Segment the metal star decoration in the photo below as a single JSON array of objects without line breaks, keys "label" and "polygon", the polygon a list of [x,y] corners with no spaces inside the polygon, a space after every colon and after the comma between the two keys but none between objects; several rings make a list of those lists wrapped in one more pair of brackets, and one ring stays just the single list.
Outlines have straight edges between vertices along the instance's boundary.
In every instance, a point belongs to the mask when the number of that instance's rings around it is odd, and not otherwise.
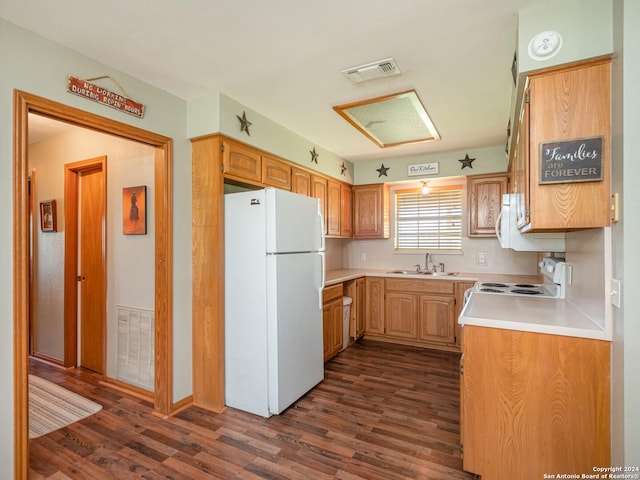
[{"label": "metal star decoration", "polygon": [[237,117],[241,124],[241,129],[240,127],[241,132],[245,131],[249,137],[250,135],[249,127],[253,124],[251,122],[247,120],[246,115],[246,114],[243,110],[243,114],[241,118],[238,114]]},{"label": "metal star decoration", "polygon": [[385,176],[387,176],[387,171],[391,168],[389,167],[385,167],[384,164],[381,164],[381,168],[375,170],[379,173],[378,177]]},{"label": "metal star decoration", "polygon": [[341,167],[340,166],[341,171],[341,175],[343,175],[344,177],[346,170],[347,172],[347,167],[345,165],[343,160]]},{"label": "metal star decoration", "polygon": [[311,162],[314,163],[318,164],[318,159],[319,155],[316,151],[314,146],[312,150],[308,152],[311,154]]},{"label": "metal star decoration", "polygon": [[462,163],[461,169],[463,169],[466,167],[473,168],[472,163],[475,159],[476,158],[470,158],[468,154],[466,154],[464,159],[459,159],[458,161]]}]

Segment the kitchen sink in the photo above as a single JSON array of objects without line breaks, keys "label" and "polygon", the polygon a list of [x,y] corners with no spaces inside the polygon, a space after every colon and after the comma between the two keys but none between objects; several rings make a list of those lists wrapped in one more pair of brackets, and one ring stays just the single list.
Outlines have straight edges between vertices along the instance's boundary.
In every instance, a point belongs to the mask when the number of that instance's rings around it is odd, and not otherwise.
[{"label": "kitchen sink", "polygon": [[395,270],[386,272],[389,274],[408,274],[419,275],[440,276],[456,276],[460,272],[433,272],[427,271],[405,270]]}]

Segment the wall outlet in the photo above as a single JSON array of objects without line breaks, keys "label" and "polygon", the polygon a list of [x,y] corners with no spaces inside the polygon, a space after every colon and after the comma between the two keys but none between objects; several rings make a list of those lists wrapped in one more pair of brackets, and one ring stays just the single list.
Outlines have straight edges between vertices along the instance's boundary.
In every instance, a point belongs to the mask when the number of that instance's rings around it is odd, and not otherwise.
[{"label": "wall outlet", "polygon": [[486,252],[476,252],[476,264],[482,266],[487,266],[488,264],[488,253]]},{"label": "wall outlet", "polygon": [[366,253],[361,253],[360,258],[361,261],[364,262],[366,261],[367,255]]}]

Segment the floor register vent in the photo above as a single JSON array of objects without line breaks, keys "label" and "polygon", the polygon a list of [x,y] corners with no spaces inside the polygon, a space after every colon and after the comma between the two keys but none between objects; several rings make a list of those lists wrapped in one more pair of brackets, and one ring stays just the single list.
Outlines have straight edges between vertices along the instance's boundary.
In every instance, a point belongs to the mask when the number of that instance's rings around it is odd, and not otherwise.
[{"label": "floor register vent", "polygon": [[117,379],[124,382],[150,391],[154,391],[154,311],[126,306],[117,305],[118,331],[117,350]]}]

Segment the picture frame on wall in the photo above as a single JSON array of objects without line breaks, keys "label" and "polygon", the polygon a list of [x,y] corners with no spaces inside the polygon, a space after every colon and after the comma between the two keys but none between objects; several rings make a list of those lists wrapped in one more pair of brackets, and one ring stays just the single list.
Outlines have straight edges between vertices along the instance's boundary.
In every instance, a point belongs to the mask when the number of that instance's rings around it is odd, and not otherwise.
[{"label": "picture frame on wall", "polygon": [[128,235],[143,235],[147,233],[147,207],[146,203],[147,191],[147,186],[143,186],[127,187],[123,188],[122,206],[123,218],[123,234]]},{"label": "picture frame on wall", "polygon": [[56,232],[57,228],[56,201],[53,199],[40,202],[40,224],[42,232]]}]

